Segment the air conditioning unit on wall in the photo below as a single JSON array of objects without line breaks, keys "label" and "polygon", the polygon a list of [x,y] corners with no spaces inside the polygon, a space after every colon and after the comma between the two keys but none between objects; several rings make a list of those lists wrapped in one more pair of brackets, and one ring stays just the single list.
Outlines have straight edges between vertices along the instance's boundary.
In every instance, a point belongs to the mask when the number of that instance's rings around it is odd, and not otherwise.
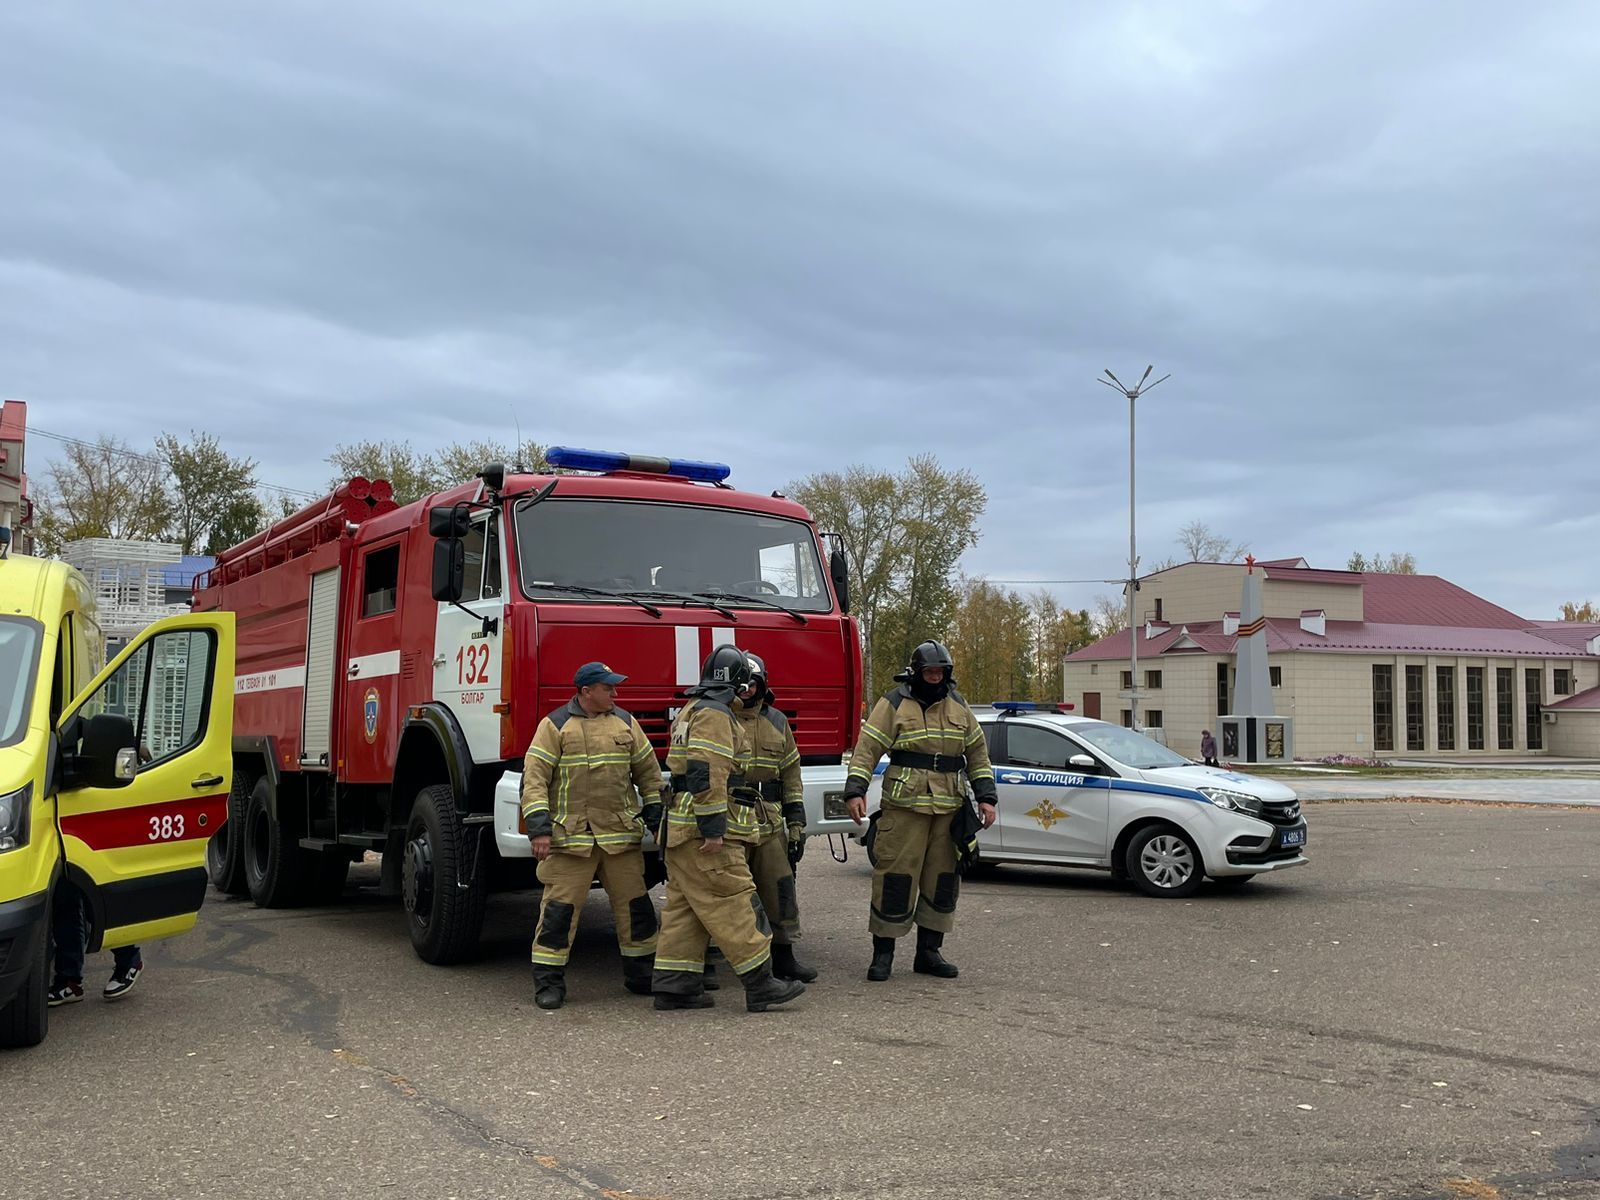
[{"label": "air conditioning unit on wall", "polygon": [[1558,713],[1551,711],[1542,711],[1541,717],[1544,724],[1555,724],[1557,721]]}]

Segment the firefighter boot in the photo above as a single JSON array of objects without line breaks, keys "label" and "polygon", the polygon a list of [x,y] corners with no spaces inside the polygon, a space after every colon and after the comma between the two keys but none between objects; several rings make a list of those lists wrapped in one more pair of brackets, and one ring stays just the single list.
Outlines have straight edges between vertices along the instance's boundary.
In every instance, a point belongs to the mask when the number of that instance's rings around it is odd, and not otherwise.
[{"label": "firefighter boot", "polygon": [[707,961],[703,973],[703,986],[708,991],[720,990],[720,983],[717,977],[715,964]]},{"label": "firefighter boot", "polygon": [[655,993],[654,1008],[661,1011],[710,1008],[716,1003],[713,998],[702,991],[690,994],[670,993]]},{"label": "firefighter boot", "polygon": [[792,945],[774,942],[772,946],[772,972],[776,978],[786,980],[796,980],[806,983],[814,981],[818,975],[817,970],[802,963],[796,958]]},{"label": "firefighter boot", "polygon": [[891,974],[895,945],[895,938],[873,935],[873,956],[867,972],[867,980],[875,982],[887,981]]},{"label": "firefighter boot", "polygon": [[634,994],[649,996],[652,992],[652,983],[654,968],[654,956],[645,957],[626,957],[622,958],[624,985],[627,991]]},{"label": "firefighter boot", "polygon": [[958,968],[943,957],[940,949],[945,935],[941,932],[918,926],[917,937],[917,945],[913,968],[915,972],[931,975],[942,978],[955,978],[958,974]]},{"label": "firefighter boot", "polygon": [[533,968],[533,977],[536,990],[535,1003],[540,1009],[553,1010],[561,1008],[566,1000],[566,988],[563,968],[536,964]]},{"label": "firefighter boot", "polygon": [[805,992],[805,984],[797,980],[782,980],[775,977],[769,963],[764,963],[738,977],[746,990],[746,1007],[748,1012],[764,1012],[771,1007],[784,1004],[796,998]]}]

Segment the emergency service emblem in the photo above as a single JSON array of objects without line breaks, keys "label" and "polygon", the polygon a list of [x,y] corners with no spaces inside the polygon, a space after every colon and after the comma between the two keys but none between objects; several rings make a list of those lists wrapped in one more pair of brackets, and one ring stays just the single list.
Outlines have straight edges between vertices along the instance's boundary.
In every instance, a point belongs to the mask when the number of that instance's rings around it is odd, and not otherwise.
[{"label": "emergency service emblem", "polygon": [[1067,818],[1070,814],[1055,807],[1049,799],[1045,799],[1025,814],[1038,822],[1044,830],[1049,830],[1054,824]]},{"label": "emergency service emblem", "polygon": [[369,744],[375,741],[377,733],[380,708],[379,694],[376,688],[369,688],[366,692],[363,699],[363,710],[364,733],[365,739]]}]

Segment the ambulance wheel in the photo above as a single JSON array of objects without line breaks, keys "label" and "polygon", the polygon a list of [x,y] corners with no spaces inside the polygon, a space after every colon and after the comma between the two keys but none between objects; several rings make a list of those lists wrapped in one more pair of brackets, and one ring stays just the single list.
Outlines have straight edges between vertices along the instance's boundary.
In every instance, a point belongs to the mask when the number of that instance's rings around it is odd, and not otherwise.
[{"label": "ambulance wheel", "polygon": [[272,782],[264,776],[255,782],[245,807],[242,829],[242,856],[246,886],[252,900],[259,908],[291,907],[299,898],[302,882],[302,856],[296,836],[271,815],[268,804]]},{"label": "ambulance wheel", "polygon": [[35,1046],[44,1041],[48,1028],[48,1012],[47,991],[49,985],[51,940],[46,929],[37,931],[37,944],[29,972],[17,993],[0,1011],[0,1048],[19,1048]]},{"label": "ambulance wheel", "polygon": [[245,772],[235,769],[224,823],[207,842],[206,863],[209,880],[218,891],[227,895],[240,895],[246,893],[242,845],[242,828],[251,788],[251,780]]},{"label": "ambulance wheel", "polygon": [[1133,837],[1126,854],[1126,865],[1129,875],[1140,890],[1153,897],[1176,899],[1194,895],[1204,880],[1203,861],[1192,840],[1176,826],[1162,823],[1147,827]]},{"label": "ambulance wheel", "polygon": [[[402,898],[413,948],[425,962],[441,965],[464,960],[476,951],[483,922],[486,892],[482,863],[474,863],[474,840],[481,827],[467,828],[461,821],[452,789],[444,784],[423,788],[417,796],[408,819],[402,876]],[[471,877],[471,887],[460,886]]]}]

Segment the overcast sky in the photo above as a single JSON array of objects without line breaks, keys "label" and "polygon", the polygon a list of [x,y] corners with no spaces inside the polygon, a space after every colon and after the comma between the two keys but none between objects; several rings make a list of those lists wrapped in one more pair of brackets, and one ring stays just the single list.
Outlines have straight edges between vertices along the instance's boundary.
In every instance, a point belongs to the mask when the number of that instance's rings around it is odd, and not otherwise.
[{"label": "overcast sky", "polygon": [[[336,441],[403,437],[423,446],[521,429],[539,441],[723,459],[749,491],[854,462],[893,465],[922,450],[981,475],[991,500],[968,571],[1007,580],[1103,578],[1126,572],[1128,403],[1094,381],[1100,371],[1173,373],[1139,408],[1139,516],[1145,563],[1172,553],[1176,529],[1196,517],[1267,556],[1342,568],[1351,551],[1412,551],[1421,565],[1530,617],[1554,617],[1560,600],[1600,596],[1600,366],[1600,13],[1591,3],[1002,3],[454,3],[9,3],[0,16],[0,396],[27,399],[35,428],[147,445],[159,430],[205,429],[259,460],[263,482],[319,489]],[[32,440],[29,468],[40,475],[58,444]],[[1077,605],[1111,588],[1057,587]]]}]

